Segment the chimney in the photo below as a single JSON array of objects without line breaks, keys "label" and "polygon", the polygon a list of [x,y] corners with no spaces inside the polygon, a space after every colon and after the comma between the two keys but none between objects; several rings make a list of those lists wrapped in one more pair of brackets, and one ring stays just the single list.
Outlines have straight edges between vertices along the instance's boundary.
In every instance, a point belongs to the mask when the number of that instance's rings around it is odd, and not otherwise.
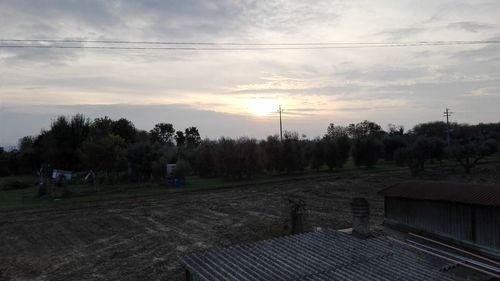
[{"label": "chimney", "polygon": [[370,232],[369,214],[370,210],[368,201],[364,198],[354,198],[351,203],[351,207],[353,218],[352,234],[357,235],[364,237],[369,236]]},{"label": "chimney", "polygon": [[306,214],[305,202],[302,200],[296,201],[289,198],[287,199],[290,204],[290,213],[289,224],[291,232],[291,234],[296,234],[303,233],[305,230],[305,212]]}]

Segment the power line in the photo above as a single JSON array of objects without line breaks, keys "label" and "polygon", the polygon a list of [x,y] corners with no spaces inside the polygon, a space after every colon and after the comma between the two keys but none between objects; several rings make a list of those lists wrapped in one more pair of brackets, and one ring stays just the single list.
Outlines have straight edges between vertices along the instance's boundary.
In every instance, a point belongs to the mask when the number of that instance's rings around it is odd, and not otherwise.
[{"label": "power line", "polygon": [[[272,50],[304,50],[327,49],[344,49],[367,48],[407,47],[428,46],[470,45],[485,44],[500,44],[500,40],[454,41],[431,41],[409,42],[389,42],[383,43],[371,42],[359,42],[343,43],[339,42],[327,43],[220,43],[198,42],[171,42],[149,41],[118,41],[96,40],[63,40],[49,39],[45,40],[31,39],[0,39],[4,44],[0,45],[0,48],[28,48],[51,49],[98,49],[121,50],[187,50],[194,51],[198,50],[207,51],[227,51]],[[78,43],[83,44],[87,43],[112,44],[120,44],[120,46],[108,45],[89,46],[83,45],[60,45],[61,43],[65,44],[72,43]],[[6,42],[41,43],[58,43],[55,45],[39,45],[17,44],[5,44]],[[159,47],[141,46],[122,46],[131,44],[148,45],[163,45]],[[180,47],[177,45],[185,45]]]},{"label": "power line", "polygon": [[280,103],[279,108],[279,115],[280,131],[280,141],[281,143],[283,139],[282,122],[282,114],[284,110],[282,108]]},{"label": "power line", "polygon": [[429,41],[398,41],[376,42],[316,42],[296,43],[292,42],[276,43],[252,43],[230,42],[185,42],[163,41],[137,41],[115,40],[98,40],[76,39],[0,39],[0,42],[22,42],[41,43],[45,42],[50,43],[92,43],[115,44],[135,44],[158,45],[220,45],[243,46],[310,46],[333,45],[384,45],[393,44],[397,45],[416,44],[441,44],[445,45],[454,44],[493,44],[500,43],[500,40],[471,40]]}]

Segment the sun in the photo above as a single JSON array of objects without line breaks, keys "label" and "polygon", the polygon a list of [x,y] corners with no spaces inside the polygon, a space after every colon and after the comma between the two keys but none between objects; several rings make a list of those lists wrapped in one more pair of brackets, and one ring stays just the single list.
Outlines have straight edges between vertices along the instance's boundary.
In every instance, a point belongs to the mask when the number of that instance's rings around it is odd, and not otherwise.
[{"label": "sun", "polygon": [[266,116],[278,111],[278,104],[277,102],[273,100],[263,99],[253,99],[249,101],[248,100],[247,105],[248,111],[254,115],[259,116]]}]

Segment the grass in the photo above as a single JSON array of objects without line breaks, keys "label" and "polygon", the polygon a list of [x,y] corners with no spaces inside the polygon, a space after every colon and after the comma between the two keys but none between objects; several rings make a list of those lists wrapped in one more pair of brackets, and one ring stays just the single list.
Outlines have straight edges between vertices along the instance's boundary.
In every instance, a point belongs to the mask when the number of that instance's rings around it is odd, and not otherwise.
[{"label": "grass", "polygon": [[[0,178],[0,208],[11,209],[22,208],[53,207],[83,202],[93,202],[100,201],[117,200],[129,198],[143,198],[167,195],[173,193],[225,188],[250,185],[255,185],[319,177],[355,175],[361,173],[382,173],[392,171],[404,171],[409,168],[397,166],[392,162],[381,160],[374,168],[360,168],[355,166],[351,159],[342,170],[334,170],[333,173],[324,169],[318,172],[313,170],[307,169],[301,173],[291,175],[261,174],[254,178],[236,181],[232,180],[226,180],[219,178],[200,178],[195,176],[191,176],[186,179],[186,185],[181,187],[169,187],[164,183],[157,182],[135,183],[130,183],[111,185],[102,185],[97,187],[98,193],[90,193],[90,186],[81,184],[72,184],[61,188],[57,188],[57,194],[63,194],[65,188],[67,196],[59,199],[39,198],[36,196],[38,189],[34,184],[38,178],[31,176],[21,176]],[[434,169],[446,166],[457,166],[456,162],[445,160],[426,165],[426,169]],[[14,181],[18,181],[28,184],[28,188],[13,190],[4,190],[5,186]],[[482,162],[494,161],[500,161],[500,154],[496,154],[482,160]]]}]

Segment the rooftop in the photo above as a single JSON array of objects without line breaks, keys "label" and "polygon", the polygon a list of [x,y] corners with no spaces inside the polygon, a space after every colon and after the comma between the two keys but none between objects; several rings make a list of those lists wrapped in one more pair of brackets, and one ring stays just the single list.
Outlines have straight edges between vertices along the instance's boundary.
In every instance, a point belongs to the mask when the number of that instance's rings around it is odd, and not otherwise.
[{"label": "rooftop", "polygon": [[194,274],[201,280],[302,280],[436,280],[442,281],[453,280],[471,280],[442,270],[449,262],[424,254],[402,244],[395,242],[388,237],[383,236],[367,239],[360,239],[350,235],[331,230],[322,231],[283,237],[251,244],[235,246],[228,248],[197,253],[181,258],[181,263],[190,273]]},{"label": "rooftop", "polygon": [[500,185],[496,184],[480,184],[462,183],[433,181],[409,181],[395,184],[379,192],[382,196],[414,199],[429,200],[455,202],[459,203],[492,206],[500,206]]}]

